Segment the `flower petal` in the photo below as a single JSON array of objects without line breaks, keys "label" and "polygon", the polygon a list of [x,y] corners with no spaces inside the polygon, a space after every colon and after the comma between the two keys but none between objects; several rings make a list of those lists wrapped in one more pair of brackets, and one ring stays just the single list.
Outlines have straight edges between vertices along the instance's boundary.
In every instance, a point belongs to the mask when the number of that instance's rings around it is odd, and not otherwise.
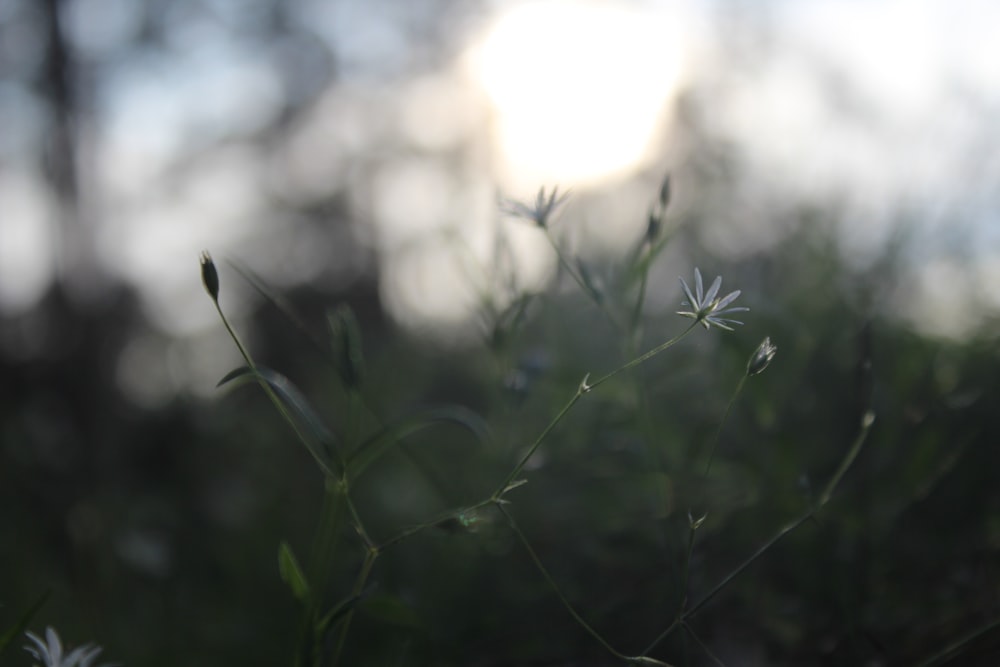
[{"label": "flower petal", "polygon": [[708,291],[705,296],[702,304],[702,308],[710,307],[721,287],[721,283],[722,279],[721,276],[717,276],[710,286]]},{"label": "flower petal", "polygon": [[700,305],[692,293],[690,288],[682,276],[680,279],[685,294],[688,300],[684,305],[690,305],[693,309],[698,310],[700,309]]},{"label": "flower petal", "polygon": [[722,298],[716,306],[716,310],[720,310],[724,308],[730,303],[740,296],[742,290],[735,290]]},{"label": "flower petal", "polygon": [[46,638],[48,645],[49,658],[54,665],[61,665],[63,650],[60,638],[54,629],[50,625],[46,629]]},{"label": "flower petal", "polygon": [[711,312],[713,316],[737,312],[748,312],[751,310],[747,307],[738,306],[720,310],[716,309]]},{"label": "flower petal", "polygon": [[725,324],[745,325],[742,321],[732,320],[733,319],[723,318],[710,317],[705,319],[718,326],[730,331],[734,330]]}]

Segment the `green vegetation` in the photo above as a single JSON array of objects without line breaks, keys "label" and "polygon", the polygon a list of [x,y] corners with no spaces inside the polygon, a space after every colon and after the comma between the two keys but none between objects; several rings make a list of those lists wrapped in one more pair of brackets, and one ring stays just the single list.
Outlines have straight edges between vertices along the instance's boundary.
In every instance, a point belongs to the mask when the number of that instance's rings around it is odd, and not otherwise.
[{"label": "green vegetation", "polygon": [[[560,256],[560,280],[542,294],[519,291],[517,275],[494,276],[508,292],[483,295],[481,344],[442,347],[394,330],[344,301],[275,292],[246,269],[236,269],[268,303],[246,334],[230,324],[224,310],[227,286],[207,252],[201,259],[203,282],[245,364],[221,378],[220,386],[255,385],[159,425],[168,445],[139,485],[131,474],[110,475],[85,515],[73,509],[73,535],[102,535],[96,517],[139,516],[177,539],[167,565],[111,535],[116,550],[134,559],[131,571],[95,547],[81,587],[61,571],[40,525],[10,514],[21,543],[9,570],[29,573],[9,590],[0,618],[2,657],[26,665],[24,630],[34,629],[36,657],[53,650],[59,635],[37,632],[50,623],[72,640],[93,638],[122,664],[443,665],[574,664],[724,665],[995,664],[997,652],[1000,498],[997,493],[996,335],[957,344],[923,339],[884,316],[870,286],[890,284],[895,273],[888,259],[863,276],[849,271],[815,229],[770,252],[717,270],[726,276],[707,285],[698,269],[677,283],[668,306],[647,304],[653,272],[676,242],[705,266],[721,264],[698,251],[688,228],[665,219],[670,190],[665,182],[635,248],[623,258],[576,257],[560,242],[559,195],[541,192],[535,205],[507,203],[503,210],[528,220]],[[3,486],[8,508],[18,490],[16,457]],[[96,645],[82,644],[76,655],[96,659]],[[43,607],[37,595],[45,584],[55,591]]]},{"label": "green vegetation", "polygon": [[[706,288],[697,268],[693,289],[681,278],[685,309],[675,313],[694,321],[661,343],[651,331],[670,330],[665,318],[643,312],[650,269],[670,237],[661,236],[670,180],[663,185],[644,236],[624,264],[609,268],[600,288],[584,260],[567,255],[553,232],[552,216],[566,197],[540,190],[536,204],[507,203],[504,211],[534,223],[558,255],[562,269],[589,304],[562,305],[556,294],[513,294],[505,306],[487,298],[482,318],[490,369],[472,376],[487,385],[479,390],[481,417],[460,404],[424,409],[387,425],[377,416],[393,410],[378,404],[385,393],[365,385],[361,333],[350,309],[342,303],[328,314],[330,362],[339,375],[341,400],[330,412],[344,426],[335,435],[308,400],[287,378],[256,363],[219,308],[220,316],[247,364],[222,380],[256,381],[321,470],[325,495],[307,572],[286,541],[279,544],[279,573],[302,608],[302,625],[293,665],[324,665],[371,661],[485,663],[596,660],[634,664],[744,664],[746,653],[766,656],[767,663],[819,659],[826,652],[847,664],[870,659],[898,659],[869,630],[861,601],[825,585],[857,576],[832,547],[839,539],[870,540],[874,472],[857,482],[863,497],[850,508],[836,496],[875,425],[871,318],[860,329],[852,407],[844,410],[845,397],[809,401],[807,409],[833,428],[802,442],[804,451],[786,452],[777,397],[819,395],[823,384],[850,386],[842,377],[804,376],[796,389],[755,395],[753,409],[734,424],[727,423],[748,380],[762,373],[778,353],[769,336],[749,354],[724,410],[712,417],[715,394],[740,367],[723,362],[746,344],[713,344],[713,353],[680,346],[699,326],[734,333],[737,291],[721,296],[721,277]],[[555,325],[531,307],[545,301],[589,313],[561,313],[560,318],[589,322],[573,340],[567,327],[557,331],[562,355],[543,373],[529,371],[513,361],[531,344],[544,346]],[[575,350],[592,363],[607,363],[585,349],[601,321],[625,361],[603,374],[593,367],[571,390]],[[998,624],[993,620],[925,660],[928,665],[945,661]],[[206,290],[219,307],[219,282],[214,263],[206,253],[201,261]],[[779,562],[796,563],[770,580],[758,565],[791,541]],[[925,490],[949,470],[939,461],[920,466]],[[410,510],[394,517],[384,501],[395,484]],[[330,576],[331,565],[346,561],[355,581]],[[752,608],[755,640],[739,636]],[[687,358],[669,365],[659,358],[670,350]],[[820,597],[791,595],[792,581]],[[564,620],[552,620],[554,600],[564,608]],[[831,633],[826,647],[814,648],[820,632]],[[361,628],[351,625],[359,611],[369,618]],[[801,416],[804,405],[791,405],[792,416]],[[719,441],[726,445],[713,471]],[[280,300],[256,283],[277,306]],[[414,585],[401,571],[423,581]],[[459,367],[475,363],[456,358]]]}]

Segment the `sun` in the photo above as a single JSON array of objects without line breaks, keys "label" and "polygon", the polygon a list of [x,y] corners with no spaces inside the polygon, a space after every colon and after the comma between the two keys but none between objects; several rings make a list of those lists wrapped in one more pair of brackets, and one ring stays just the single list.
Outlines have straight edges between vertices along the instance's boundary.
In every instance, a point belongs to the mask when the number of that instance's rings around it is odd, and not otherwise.
[{"label": "sun", "polygon": [[677,89],[681,47],[673,32],[673,25],[661,15],[631,4],[574,0],[545,0],[521,4],[498,17],[473,51],[471,60],[474,77],[486,92],[494,108],[499,177],[508,184],[557,183],[578,186],[604,180],[635,168],[649,157],[651,145],[667,113],[668,102]]}]

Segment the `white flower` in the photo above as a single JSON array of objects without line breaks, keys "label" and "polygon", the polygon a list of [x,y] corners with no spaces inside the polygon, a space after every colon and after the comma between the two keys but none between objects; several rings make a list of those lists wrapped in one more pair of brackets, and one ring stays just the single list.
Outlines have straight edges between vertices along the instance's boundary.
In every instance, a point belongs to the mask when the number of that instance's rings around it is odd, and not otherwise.
[{"label": "white flower", "polygon": [[742,322],[725,318],[718,316],[738,312],[750,311],[748,307],[739,307],[725,308],[741,294],[740,290],[733,291],[724,297],[718,297],[722,279],[720,275],[715,279],[705,294],[703,290],[703,281],[699,269],[695,267],[695,292],[693,293],[684,279],[680,278],[687,301],[681,303],[692,308],[688,311],[678,311],[676,314],[696,320],[708,330],[712,324],[728,331],[733,331],[732,324],[742,325]]},{"label": "white flower", "polygon": [[[45,642],[37,635],[31,632],[26,632],[26,636],[33,642],[35,646],[25,645],[25,649],[34,659],[42,661],[42,667],[90,667],[102,651],[102,648],[93,644],[88,644],[74,649],[64,656],[62,643],[56,631],[51,627],[46,627]],[[106,664],[101,667],[112,667]]]},{"label": "white flower", "polygon": [[549,219],[553,213],[568,197],[568,192],[558,197],[558,187],[553,188],[551,194],[546,198],[544,186],[537,193],[535,202],[533,206],[522,202],[507,199],[501,202],[501,211],[510,215],[532,221],[538,226],[543,228],[547,227]]}]

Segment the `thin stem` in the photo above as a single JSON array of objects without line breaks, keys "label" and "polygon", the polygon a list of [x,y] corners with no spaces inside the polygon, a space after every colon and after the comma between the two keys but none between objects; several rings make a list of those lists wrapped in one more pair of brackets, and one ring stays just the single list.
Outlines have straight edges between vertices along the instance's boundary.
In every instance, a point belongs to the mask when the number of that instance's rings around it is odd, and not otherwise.
[{"label": "thin stem", "polygon": [[327,476],[334,477],[335,473],[321,456],[308,445],[309,439],[302,431],[297,422],[280,399],[271,388],[268,383],[261,378],[257,365],[230,324],[221,307],[218,300],[213,299],[217,311],[229,335],[234,342],[248,366],[258,378],[258,382],[261,386],[270,400],[284,420],[290,425],[300,442],[304,444],[320,468]]},{"label": "thin stem", "polygon": [[941,661],[953,656],[957,651],[969,643],[986,633],[1000,626],[1000,618],[996,618],[985,625],[978,628],[964,635],[941,650],[930,657],[921,662],[917,667],[930,667],[936,664],[945,664],[939,661]]},{"label": "thin stem", "polygon": [[249,353],[232,327],[222,309],[218,300],[213,299],[213,302],[220,317],[229,335],[236,345],[239,351],[249,367],[256,371],[256,365]]},{"label": "thin stem", "polygon": [[535,440],[512,471],[508,474],[493,495],[493,498],[500,498],[507,488],[521,472],[528,461],[549,434],[569,412],[585,392],[585,387],[582,383],[571,398],[550,422]]},{"label": "thin stem", "polygon": [[683,332],[596,380],[589,383],[586,377],[575,393],[535,440],[513,470],[509,473],[493,495],[493,499],[499,499],[509,485],[521,472],[528,461],[552,430],[559,424],[582,396],[619,374],[636,366],[664,351],[677,343],[685,337],[693,330],[697,322],[688,326]]},{"label": "thin stem", "polygon": [[569,262],[562,249],[556,241],[548,228],[543,228],[545,237],[556,254],[558,260],[562,266],[582,290],[597,302],[596,296],[576,270]]},{"label": "thin stem", "polygon": [[[352,596],[356,598],[360,597],[362,591],[372,570],[374,563],[380,553],[375,549],[368,549],[366,556],[352,590]],[[354,613],[353,606],[346,614],[342,622],[336,646],[333,653],[332,664],[334,667],[339,664],[339,660],[346,642],[349,629]]]},{"label": "thin stem", "polygon": [[705,653],[713,662],[721,667],[725,667],[725,665],[718,657],[714,655],[708,647],[698,636],[693,630],[689,624],[685,622],[683,625],[684,630],[688,633]]},{"label": "thin stem", "polygon": [[625,661],[631,661],[630,657],[623,654],[610,645],[591,625],[586,622],[564,595],[517,524],[513,517],[502,505],[498,505],[499,510],[507,519],[512,529],[522,544],[537,568],[563,605],[580,626],[614,656]]},{"label": "thin stem", "polygon": [[738,576],[785,536],[813,517],[826,505],[843,476],[856,458],[874,422],[874,414],[868,411],[863,418],[859,432],[841,463],[831,478],[819,500],[812,508],[782,528],[770,539],[734,570],[725,577],[695,604],[677,617],[666,630],[659,635],[644,652],[644,654],[652,650],[673,631],[678,624],[682,624],[699,611]]},{"label": "thin stem", "polygon": [[408,528],[391,538],[374,547],[380,554],[390,547],[426,529],[440,525],[442,521],[455,517],[461,514],[474,512],[484,507],[496,504],[497,501],[491,497],[473,505],[454,511],[443,514],[432,520],[415,525]]},{"label": "thin stem", "polygon": [[694,605],[683,614],[683,619],[689,618],[695,614],[728,585],[740,574],[780,540],[803,523],[813,517],[819,508],[817,507],[808,511],[784,527],[740,565],[730,573]]},{"label": "thin stem", "polygon": [[615,329],[621,330],[622,326],[608,309],[603,300],[593,287],[587,283],[576,269],[572,267],[561,248],[552,235],[550,230],[547,227],[543,229],[546,238],[556,254],[559,261],[563,268],[567,271],[583,292],[591,298]]},{"label": "thin stem", "polygon": [[345,512],[344,491],[340,484],[328,478],[325,483],[323,504],[310,559],[310,577],[312,593],[314,597],[313,604],[317,606],[325,592],[329,576],[329,565],[335,552],[336,543],[341,531]]},{"label": "thin stem", "polygon": [[645,655],[652,651],[678,627],[681,625],[681,619],[678,617],[673,620],[670,625],[653,640],[645,649],[642,654]]},{"label": "thin stem", "polygon": [[689,538],[683,566],[681,589],[682,594],[681,609],[682,610],[687,601],[687,591],[689,580],[690,565],[695,541],[696,529],[694,522],[689,519]]},{"label": "thin stem", "polygon": [[374,543],[369,536],[360,517],[355,505],[350,496],[347,485],[346,478],[343,482],[344,488],[344,495],[347,507],[351,516],[353,525],[356,531],[368,549],[375,549]]},{"label": "thin stem", "polygon": [[655,356],[676,344],[685,337],[694,329],[698,322],[694,322],[686,328],[683,332],[618,368],[588,384],[588,390],[593,389],[619,374],[632,368],[642,363]]},{"label": "thin stem", "polygon": [[[641,318],[647,288],[650,263],[647,261],[642,264],[639,290],[633,310],[630,325],[633,332],[637,330],[638,325]],[[651,247],[647,257],[653,251]],[[642,246],[646,247],[645,242]]]},{"label": "thin stem", "polygon": [[707,477],[710,471],[714,458],[715,453],[723,427],[727,421],[733,406],[736,400],[740,394],[748,376],[744,374],[741,378],[737,386],[728,403],[722,418],[717,426],[712,440],[710,445],[709,456],[703,476]]},{"label": "thin stem", "polygon": [[868,410],[862,418],[862,427],[851,448],[830,480],[819,499],[819,506],[825,505],[829,500],[833,492],[843,476],[851,465],[858,454],[874,421],[874,413]]}]

